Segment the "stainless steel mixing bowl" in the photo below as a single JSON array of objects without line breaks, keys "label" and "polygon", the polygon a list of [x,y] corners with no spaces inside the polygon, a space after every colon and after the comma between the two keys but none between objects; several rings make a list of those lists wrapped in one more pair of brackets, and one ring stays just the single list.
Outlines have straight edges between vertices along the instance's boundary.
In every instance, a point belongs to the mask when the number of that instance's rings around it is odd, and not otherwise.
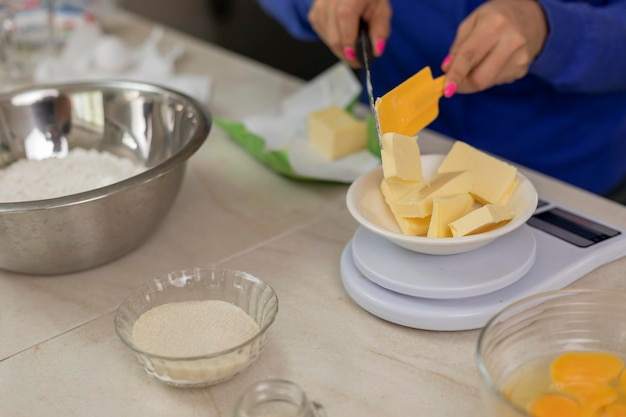
[{"label": "stainless steel mixing bowl", "polygon": [[[101,81],[95,82],[40,86],[17,90],[0,96],[0,170],[18,159],[50,156],[61,157],[74,147],[103,150],[135,161],[147,168],[144,172],[114,184],[81,193],[43,200],[20,202],[0,202],[0,268],[21,273],[50,275],[80,271],[106,263],[129,253],[145,242],[171,208],[183,181],[187,161],[207,139],[211,125],[211,117],[203,105],[188,96],[159,86],[128,81]],[[28,136],[40,138],[34,143],[27,143]]]}]

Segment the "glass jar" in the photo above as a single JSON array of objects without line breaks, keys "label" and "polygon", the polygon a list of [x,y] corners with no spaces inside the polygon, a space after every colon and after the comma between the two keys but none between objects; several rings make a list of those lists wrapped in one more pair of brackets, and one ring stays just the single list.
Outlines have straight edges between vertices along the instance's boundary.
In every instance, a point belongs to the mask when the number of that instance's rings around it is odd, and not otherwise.
[{"label": "glass jar", "polygon": [[4,87],[10,88],[29,83],[37,66],[42,62],[50,58],[57,56],[74,30],[82,26],[97,25],[101,19],[111,14],[114,9],[117,0],[0,0],[0,90]]},{"label": "glass jar", "polygon": [[258,382],[247,389],[240,398],[235,408],[234,417],[327,417],[322,405],[314,401],[310,401],[303,390],[297,385],[290,381],[277,379],[271,379]]},{"label": "glass jar", "polygon": [[33,66],[39,61],[52,55],[55,37],[53,23],[53,0],[5,0],[0,3],[0,25],[1,77],[2,84],[7,83],[9,87],[13,87],[13,82],[27,81]]}]

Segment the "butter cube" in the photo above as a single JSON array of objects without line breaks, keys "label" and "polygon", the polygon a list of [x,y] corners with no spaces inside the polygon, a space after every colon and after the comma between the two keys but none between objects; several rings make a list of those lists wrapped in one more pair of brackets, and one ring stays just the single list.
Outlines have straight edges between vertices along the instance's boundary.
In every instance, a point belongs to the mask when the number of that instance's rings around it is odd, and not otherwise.
[{"label": "butter cube", "polygon": [[474,185],[471,192],[475,199],[484,204],[505,204],[517,184],[516,174],[517,170],[515,167],[507,163],[485,153],[461,141],[456,141],[453,146],[444,159],[438,169],[438,173],[450,172],[466,170],[471,172],[474,179]]},{"label": "butter cube", "polygon": [[382,143],[381,159],[383,170],[383,174],[385,178],[397,178],[402,180],[415,181],[419,182],[423,181],[420,149],[417,142],[418,140],[417,136],[407,136],[391,132],[383,134],[381,139]]},{"label": "butter cube", "polygon": [[415,188],[419,188],[425,185],[425,183],[395,181],[393,180],[384,178],[381,182],[381,191],[387,205],[391,211],[397,224],[400,228],[401,232],[406,235],[417,236],[426,235],[430,222],[430,217],[420,218],[408,218],[400,216],[394,209],[394,203],[399,199]]},{"label": "butter cube", "polygon": [[404,181],[394,177],[395,178],[383,178],[381,185],[381,189],[384,197],[388,204],[393,204],[410,192],[414,192],[420,188],[426,186],[426,182],[422,181],[421,182],[413,181]]},{"label": "butter cube", "polygon": [[430,221],[430,217],[420,218],[407,218],[399,216],[394,213],[394,216],[403,234],[413,236],[421,236],[426,235],[429,227]]},{"label": "butter cube", "polygon": [[505,224],[513,218],[513,212],[503,205],[498,205],[488,204],[470,212],[464,216],[450,223],[449,225],[453,236],[457,237],[481,233],[492,230]]},{"label": "butter cube", "polygon": [[438,174],[424,185],[413,190],[398,200],[393,205],[395,210],[402,217],[422,217],[430,216],[432,213],[434,198],[439,197],[450,196],[463,193],[468,193],[472,190],[473,180],[471,174],[467,171],[461,171],[459,172],[449,172]]},{"label": "butter cube", "polygon": [[309,138],[313,146],[319,150],[324,156],[330,160],[334,160],[351,154],[366,148],[367,144],[367,131],[366,122],[358,120],[345,110],[335,106],[331,106],[324,109],[309,114],[308,121],[308,126]]},{"label": "butter cube", "polygon": [[446,197],[435,197],[433,200],[433,209],[427,233],[427,237],[438,238],[453,237],[449,224],[472,211],[474,203],[474,200],[469,193],[463,193]]}]

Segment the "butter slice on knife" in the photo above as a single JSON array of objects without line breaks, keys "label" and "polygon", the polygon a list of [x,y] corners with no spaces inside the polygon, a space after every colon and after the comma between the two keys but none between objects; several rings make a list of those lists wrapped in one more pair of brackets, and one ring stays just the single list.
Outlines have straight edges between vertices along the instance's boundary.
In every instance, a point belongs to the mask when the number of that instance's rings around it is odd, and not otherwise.
[{"label": "butter slice on knife", "polygon": [[383,169],[383,174],[385,178],[396,178],[407,181],[423,182],[421,159],[421,155],[416,136],[407,136],[394,133],[387,133],[382,136],[381,160]]}]

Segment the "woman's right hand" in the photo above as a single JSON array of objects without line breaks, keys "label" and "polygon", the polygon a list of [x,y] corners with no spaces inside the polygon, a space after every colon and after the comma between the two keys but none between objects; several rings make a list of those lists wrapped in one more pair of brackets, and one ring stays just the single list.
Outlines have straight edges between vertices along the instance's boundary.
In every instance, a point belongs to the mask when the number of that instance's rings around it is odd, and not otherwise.
[{"label": "woman's right hand", "polygon": [[374,56],[379,56],[383,53],[385,45],[390,33],[390,23],[392,12],[389,0],[314,0],[308,15],[309,20],[313,28],[321,38],[338,58],[345,61],[353,67],[361,66],[356,57],[355,45],[358,35],[360,18],[364,20],[369,25],[369,35],[372,42]]}]

